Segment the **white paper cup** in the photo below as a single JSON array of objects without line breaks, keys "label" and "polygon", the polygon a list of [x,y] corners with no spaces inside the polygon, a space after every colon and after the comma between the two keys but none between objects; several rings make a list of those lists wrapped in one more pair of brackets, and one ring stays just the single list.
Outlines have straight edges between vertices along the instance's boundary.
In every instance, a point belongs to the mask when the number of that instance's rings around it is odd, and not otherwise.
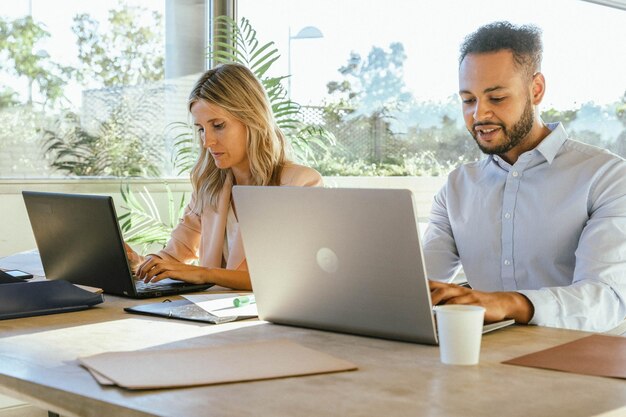
[{"label": "white paper cup", "polygon": [[445,364],[460,365],[474,365],[479,363],[480,349],[485,308],[479,306],[463,305],[441,305],[434,308],[436,314],[441,362]]}]

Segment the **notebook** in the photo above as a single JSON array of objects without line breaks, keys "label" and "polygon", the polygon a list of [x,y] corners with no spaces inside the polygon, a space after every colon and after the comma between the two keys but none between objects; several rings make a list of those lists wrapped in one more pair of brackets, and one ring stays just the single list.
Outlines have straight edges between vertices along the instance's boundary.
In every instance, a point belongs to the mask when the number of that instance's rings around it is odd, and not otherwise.
[{"label": "notebook", "polygon": [[268,187],[234,186],[233,194],[258,311],[259,318],[270,322],[426,344],[437,344],[436,328],[426,276],[413,194],[410,190],[291,187]]},{"label": "notebook", "polygon": [[213,324],[220,324],[238,320],[243,320],[257,317],[256,314],[252,315],[238,315],[237,311],[233,311],[233,315],[219,315],[204,309],[193,302],[186,299],[176,300],[172,301],[167,299],[162,302],[138,305],[124,308],[125,312],[154,316],[158,316],[172,319],[176,319]]},{"label": "notebook", "polygon": [[85,195],[23,191],[23,197],[47,280],[64,280],[77,284],[100,288],[106,293],[137,298],[148,298],[206,289],[212,285],[193,285],[174,280],[165,280],[148,285],[134,279],[127,259],[113,201],[111,196]]},{"label": "notebook", "polygon": [[68,312],[82,310],[101,303],[105,300],[101,294],[96,294],[77,287],[66,281],[48,281],[22,282],[18,281],[12,282],[0,279],[0,320]]}]

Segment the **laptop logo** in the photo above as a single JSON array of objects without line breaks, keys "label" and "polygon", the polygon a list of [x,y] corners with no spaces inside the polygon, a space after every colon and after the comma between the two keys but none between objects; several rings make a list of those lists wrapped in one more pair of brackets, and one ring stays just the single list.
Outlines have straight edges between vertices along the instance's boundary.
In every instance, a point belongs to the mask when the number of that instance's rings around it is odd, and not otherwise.
[{"label": "laptop logo", "polygon": [[338,269],[339,261],[337,256],[331,249],[323,247],[318,250],[316,257],[317,263],[322,270],[328,273],[335,273]]}]

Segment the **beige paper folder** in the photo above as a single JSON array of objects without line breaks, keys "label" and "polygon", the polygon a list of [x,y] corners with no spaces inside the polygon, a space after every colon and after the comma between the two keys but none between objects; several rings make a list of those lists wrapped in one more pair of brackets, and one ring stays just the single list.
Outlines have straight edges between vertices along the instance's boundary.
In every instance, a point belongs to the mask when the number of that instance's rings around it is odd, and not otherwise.
[{"label": "beige paper folder", "polygon": [[596,334],[551,348],[502,362],[509,364],[556,370],[589,375],[610,377],[626,379],[626,338],[617,336],[609,336]]},{"label": "beige paper folder", "polygon": [[155,350],[105,353],[88,357],[79,358],[79,362],[89,370],[96,372],[95,379],[105,384],[107,379],[121,387],[132,389],[144,389],[167,388],[227,383],[355,370],[357,366],[349,362],[286,340],[271,340],[249,343],[214,347],[168,350]]},{"label": "beige paper folder", "polygon": [[98,372],[93,369],[87,368],[91,374],[98,383],[102,385],[107,385],[111,386],[116,385],[113,381],[107,378]]}]

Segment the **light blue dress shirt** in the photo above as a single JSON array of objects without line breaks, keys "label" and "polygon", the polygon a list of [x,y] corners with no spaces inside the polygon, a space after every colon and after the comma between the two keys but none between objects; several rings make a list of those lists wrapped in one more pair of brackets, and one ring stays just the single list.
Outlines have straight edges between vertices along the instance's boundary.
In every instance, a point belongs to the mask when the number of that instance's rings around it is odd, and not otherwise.
[{"label": "light blue dress shirt", "polygon": [[605,331],[619,324],[626,316],[626,160],[607,151],[569,139],[561,123],[547,124],[552,132],[533,150],[523,153],[512,166],[496,155],[461,166],[451,173],[446,184],[435,197],[429,223],[424,238],[424,254],[429,278],[435,280],[451,280],[461,265],[472,288],[484,291],[516,291],[526,296],[534,306],[534,315],[529,324],[597,331]]}]

